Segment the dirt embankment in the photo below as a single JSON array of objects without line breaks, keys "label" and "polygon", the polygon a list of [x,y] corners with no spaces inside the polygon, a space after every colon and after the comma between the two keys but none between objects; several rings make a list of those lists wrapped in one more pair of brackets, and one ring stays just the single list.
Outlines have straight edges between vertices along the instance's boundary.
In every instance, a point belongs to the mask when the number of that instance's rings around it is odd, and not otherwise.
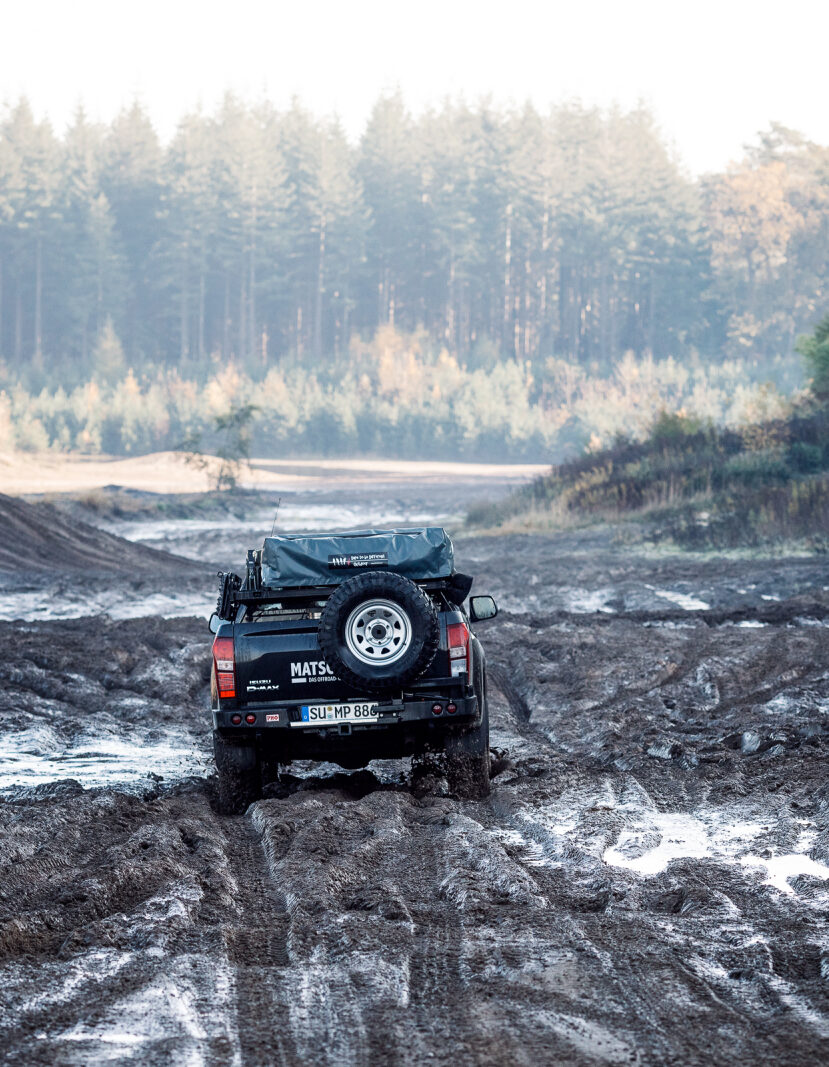
[{"label": "dirt embankment", "polygon": [[[487,802],[460,802],[439,780],[414,790],[405,764],[349,774],[295,765],[243,819],[222,819],[213,812],[205,725],[207,631],[187,620],[76,621],[0,627],[8,663],[1,692],[4,722],[16,721],[14,753],[66,758],[64,781],[17,788],[0,805],[0,965],[4,994],[0,1036],[9,1064],[169,1063],[242,1064],[482,1063],[649,1064],[818,1063],[829,1058],[829,786],[829,645],[825,623],[829,577],[821,560],[735,561],[634,557],[582,537],[480,539],[459,545],[459,564],[505,603],[502,616],[479,631],[488,652],[497,776]],[[132,740],[148,754],[144,778],[111,782],[83,789],[79,749],[93,750],[101,733],[114,752]],[[204,768],[160,775],[152,753],[177,741],[180,752],[196,751]]]},{"label": "dirt embankment", "polygon": [[0,494],[0,572],[19,575],[73,572],[83,574],[155,574],[167,576],[173,573],[194,573],[197,568],[193,563],[154,549],[122,539],[70,516],[45,503],[31,504],[17,498]]}]

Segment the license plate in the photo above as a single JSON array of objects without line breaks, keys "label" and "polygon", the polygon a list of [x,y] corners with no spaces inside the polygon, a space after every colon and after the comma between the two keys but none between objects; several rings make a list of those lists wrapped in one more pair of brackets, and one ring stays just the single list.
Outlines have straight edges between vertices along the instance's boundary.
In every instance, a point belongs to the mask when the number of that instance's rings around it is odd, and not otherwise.
[{"label": "license plate", "polygon": [[304,705],[300,707],[301,721],[290,722],[292,727],[301,727],[344,722],[357,723],[375,723],[379,720],[376,711],[378,704],[366,702],[351,702],[339,704],[326,704]]}]

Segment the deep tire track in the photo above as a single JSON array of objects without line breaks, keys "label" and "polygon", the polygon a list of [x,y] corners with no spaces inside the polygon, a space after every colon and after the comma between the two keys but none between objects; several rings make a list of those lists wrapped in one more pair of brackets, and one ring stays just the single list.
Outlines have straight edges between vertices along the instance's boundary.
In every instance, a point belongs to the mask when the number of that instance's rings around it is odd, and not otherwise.
[{"label": "deep tire track", "polygon": [[289,919],[284,899],[273,882],[261,839],[249,816],[236,819],[224,820],[227,859],[233,882],[233,910],[223,930],[227,957],[233,969],[235,981],[234,994],[240,1063],[245,1067],[266,1063],[297,1063],[296,1051],[290,1039],[283,973],[289,962],[287,942]]}]

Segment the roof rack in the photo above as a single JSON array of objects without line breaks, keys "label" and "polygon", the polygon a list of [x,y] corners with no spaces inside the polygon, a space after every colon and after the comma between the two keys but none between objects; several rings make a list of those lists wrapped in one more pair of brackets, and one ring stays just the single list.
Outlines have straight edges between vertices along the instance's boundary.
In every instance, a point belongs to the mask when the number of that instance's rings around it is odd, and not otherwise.
[{"label": "roof rack", "polygon": [[[263,587],[259,589],[250,589],[240,588],[231,593],[233,604],[251,606],[263,603],[285,600],[304,600],[327,599],[338,587],[333,585],[321,585],[317,586],[287,587]],[[445,578],[414,580],[417,585],[428,591],[442,592],[452,585],[452,576]]]}]

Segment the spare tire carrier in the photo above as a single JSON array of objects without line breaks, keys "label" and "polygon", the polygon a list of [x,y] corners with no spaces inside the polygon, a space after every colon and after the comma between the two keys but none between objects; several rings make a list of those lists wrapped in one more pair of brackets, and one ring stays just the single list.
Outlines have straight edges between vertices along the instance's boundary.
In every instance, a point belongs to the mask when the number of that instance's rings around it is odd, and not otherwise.
[{"label": "spare tire carrier", "polygon": [[356,688],[369,692],[394,690],[422,674],[432,662],[439,643],[440,626],[436,609],[426,592],[411,580],[391,571],[365,571],[343,582],[327,601],[320,618],[319,643],[327,664],[338,677]]}]

